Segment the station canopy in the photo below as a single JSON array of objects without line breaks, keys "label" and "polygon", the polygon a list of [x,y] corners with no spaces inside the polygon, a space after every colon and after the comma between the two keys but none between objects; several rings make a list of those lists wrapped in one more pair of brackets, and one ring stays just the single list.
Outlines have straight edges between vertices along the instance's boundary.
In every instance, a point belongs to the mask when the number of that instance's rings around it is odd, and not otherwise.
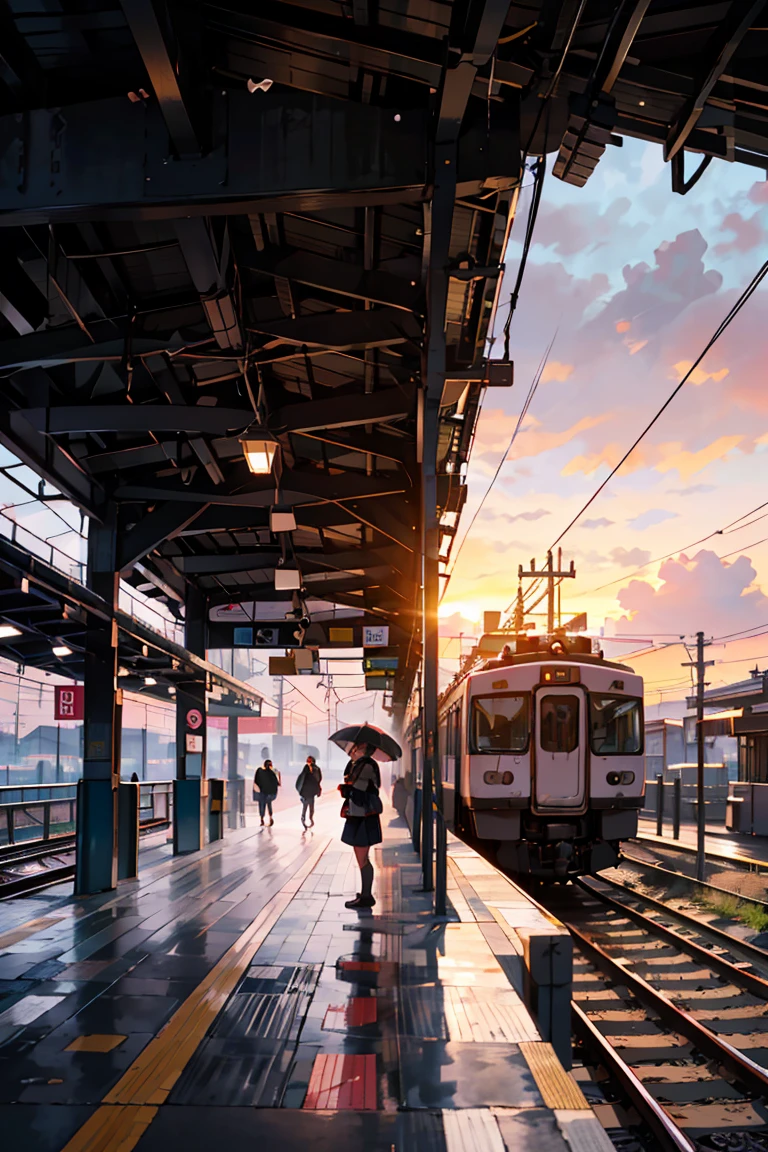
[{"label": "station canopy", "polygon": [[[276,601],[300,613],[311,598],[346,606],[387,627],[400,653],[393,692],[402,707],[420,659],[422,433],[431,348],[444,340],[436,458],[441,562],[445,573],[466,493],[463,475],[484,388],[511,382],[511,371],[487,364],[488,337],[497,326],[492,358],[504,357],[503,258],[527,156],[556,151],[555,175],[583,185],[606,149],[630,135],[663,143],[676,191],[685,191],[712,157],[766,167],[765,31],[759,26],[763,3],[675,3],[668,0],[477,0],[282,0],[209,2],[0,0],[0,442],[97,521],[118,517],[120,571],[180,611],[190,586],[205,592],[210,607]],[[449,211],[434,198],[451,173]]]}]

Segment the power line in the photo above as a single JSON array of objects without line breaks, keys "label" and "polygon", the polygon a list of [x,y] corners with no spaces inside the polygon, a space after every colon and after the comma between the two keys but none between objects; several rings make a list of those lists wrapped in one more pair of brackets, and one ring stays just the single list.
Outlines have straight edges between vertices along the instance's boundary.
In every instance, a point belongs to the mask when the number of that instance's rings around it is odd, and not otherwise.
[{"label": "power line", "polygon": [[465,543],[508,457],[539,384],[557,335],[556,330],[542,358],[529,388],[527,396],[508,445],[501,458],[494,474],[474,514],[457,550],[450,572],[447,576],[440,599],[441,603],[445,595],[451,578],[456,569],[458,561]]},{"label": "power line", "polygon": [[[589,595],[631,579],[643,573],[649,567],[686,552],[719,535],[730,534],[746,527],[765,517],[758,517],[754,520],[737,528],[737,524],[762,508],[768,506],[768,501],[751,510],[722,528],[714,531],[696,541],[676,549],[672,552],[650,560],[632,573],[589,590],[580,595]],[[742,547],[753,547],[763,542],[762,540],[750,545]],[[718,558],[723,559],[735,554],[733,552]]]},{"label": "power line", "polygon": [[550,546],[550,549],[554,548],[577,522],[613,478],[646,435],[657,422],[692,375],[696,369],[754,293],[768,273],[768,261],[765,261],[710,338],[704,348],[651,420],[636,438],[617,464],[576,515]]}]

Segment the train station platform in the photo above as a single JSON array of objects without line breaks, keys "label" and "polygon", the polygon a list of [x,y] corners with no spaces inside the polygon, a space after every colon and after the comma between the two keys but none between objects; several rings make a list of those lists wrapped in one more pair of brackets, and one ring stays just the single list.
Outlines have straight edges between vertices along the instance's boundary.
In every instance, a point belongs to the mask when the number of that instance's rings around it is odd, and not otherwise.
[{"label": "train station platform", "polygon": [[[730,831],[724,825],[706,824],[705,851],[712,859],[741,866],[768,866],[768,837]],[[646,842],[670,848],[678,848],[685,851],[695,851],[697,844],[697,828],[693,823],[681,824],[679,838],[675,839],[669,821],[665,821],[661,837],[657,836],[656,819],[640,818],[638,825],[639,837]]]},{"label": "train station platform", "polygon": [[419,891],[421,870],[404,822],[387,809],[384,844],[376,851],[376,908],[369,914],[344,908],[358,878],[352,852],[339,841],[338,799],[332,795],[318,807],[316,828],[303,835],[296,812],[278,813],[274,827],[248,826],[190,856],[158,858],[115,892],[74,899],[70,885],[0,904],[0,1125],[9,1146],[32,1152],[166,1152],[166,1148],[252,1150],[255,1141],[295,1148],[436,1152],[611,1149],[611,1144],[578,1086],[557,1058],[551,1039],[567,1063],[572,948],[566,931],[501,874],[457,840],[449,845],[449,917],[435,919],[429,896]]}]

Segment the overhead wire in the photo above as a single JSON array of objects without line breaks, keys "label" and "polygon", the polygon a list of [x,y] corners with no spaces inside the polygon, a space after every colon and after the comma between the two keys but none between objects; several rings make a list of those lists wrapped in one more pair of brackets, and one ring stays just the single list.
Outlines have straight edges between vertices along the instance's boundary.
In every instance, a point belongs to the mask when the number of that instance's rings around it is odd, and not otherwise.
[{"label": "overhead wire", "polygon": [[457,550],[440,596],[440,602],[444,597],[464,546],[481,511],[510,453],[537,389],[557,335],[556,330],[540,362],[531,384],[508,445],[500,459],[495,472],[474,514]]},{"label": "overhead wire", "polygon": [[586,502],[554,541],[550,548],[554,548],[566,535],[593,503],[667,409],[709,352],[752,296],[768,274],[768,261],[765,261],[710,337],[705,346],[656,413],[636,438],[619,461]]},{"label": "overhead wire", "polygon": [[[582,595],[589,595],[633,578],[655,564],[687,552],[691,549],[719,535],[730,534],[750,525],[763,517],[758,517],[752,521],[739,527],[734,527],[742,520],[763,508],[768,506],[768,501],[754,508],[731,522],[723,528],[714,531],[692,543],[677,548],[672,552],[650,560],[630,574],[623,576],[582,593]],[[756,545],[749,545],[745,547],[752,547]],[[729,556],[735,554],[730,552]]]}]

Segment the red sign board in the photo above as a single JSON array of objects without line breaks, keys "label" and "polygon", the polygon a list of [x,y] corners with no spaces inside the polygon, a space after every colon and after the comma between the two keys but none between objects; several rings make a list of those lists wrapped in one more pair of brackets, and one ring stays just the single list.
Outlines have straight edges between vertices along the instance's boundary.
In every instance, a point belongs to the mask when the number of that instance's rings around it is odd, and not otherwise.
[{"label": "red sign board", "polygon": [[55,686],[55,720],[84,720],[84,688],[81,684],[71,686]]},{"label": "red sign board", "polygon": [[[277,733],[277,715],[270,716],[238,716],[238,731],[240,735],[259,733]],[[226,730],[228,726],[228,717],[215,717],[207,716],[207,723],[210,728]]]}]

